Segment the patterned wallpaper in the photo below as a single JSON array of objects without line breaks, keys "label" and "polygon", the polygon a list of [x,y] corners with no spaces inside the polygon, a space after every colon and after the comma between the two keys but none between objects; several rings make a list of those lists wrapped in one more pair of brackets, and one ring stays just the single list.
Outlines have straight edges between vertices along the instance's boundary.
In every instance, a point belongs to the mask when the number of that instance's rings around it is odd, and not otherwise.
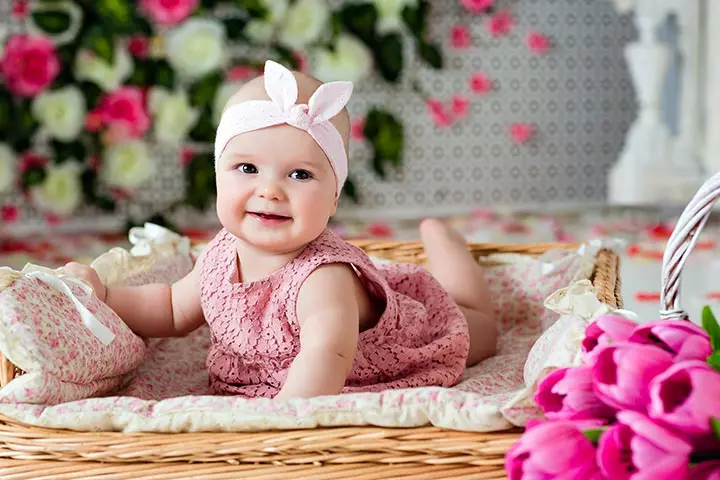
[{"label": "patterned wallpaper", "polygon": [[[607,171],[616,159],[635,111],[634,91],[623,56],[623,47],[636,35],[629,18],[618,16],[609,0],[498,0],[499,5],[511,9],[517,23],[509,36],[495,40],[488,35],[484,21],[468,23],[472,28],[473,46],[460,50],[451,48],[449,31],[460,19],[456,0],[434,0],[431,27],[434,39],[444,41],[447,66],[440,74],[418,64],[408,70],[401,93],[385,90],[380,81],[370,80],[358,86],[350,110],[353,117],[369,104],[384,104],[404,119],[407,139],[405,165],[386,182],[378,181],[369,167],[369,153],[361,142],[353,142],[351,167],[363,202],[359,206],[344,201],[338,217],[413,217],[466,211],[476,207],[504,205],[519,206],[596,204],[604,200]],[[135,206],[120,213],[142,218],[182,196],[183,183],[175,152],[155,151],[160,168],[150,184],[139,192]],[[410,87],[412,80],[418,80],[424,89],[443,101],[460,92],[472,100],[467,119],[444,129],[433,125],[424,102]],[[552,38],[553,48],[544,55],[533,54],[526,45],[526,34],[536,30]],[[537,132],[527,144],[514,144],[507,126],[514,122],[534,123]],[[479,97],[468,90],[468,78],[480,70],[493,80],[493,90]],[[99,218],[95,211],[81,211],[74,221],[99,225],[113,218]],[[182,216],[176,219],[183,223],[211,219],[214,214]],[[10,0],[0,0],[0,18],[9,19]],[[28,212],[23,212],[24,223],[43,222]]]}]

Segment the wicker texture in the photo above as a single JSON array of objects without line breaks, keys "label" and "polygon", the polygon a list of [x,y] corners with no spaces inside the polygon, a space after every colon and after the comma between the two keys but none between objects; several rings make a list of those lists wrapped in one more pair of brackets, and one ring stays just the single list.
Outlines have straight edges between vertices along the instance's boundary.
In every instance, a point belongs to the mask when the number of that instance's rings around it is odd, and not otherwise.
[{"label": "wicker texture", "polygon": [[[455,432],[432,427],[397,429],[369,427],[330,428],[250,433],[127,434],[115,432],[77,432],[34,427],[0,416],[0,465],[0,478],[7,479],[120,479],[235,478],[272,479],[297,478],[330,479],[352,478],[369,480],[397,478],[418,479],[504,479],[504,454],[520,435],[519,431],[487,433]],[[592,279],[601,301],[615,307],[622,307],[619,288],[619,258],[611,250],[602,249],[597,254]],[[398,261],[423,263],[425,259],[420,242],[394,242],[354,241],[371,255]],[[567,244],[543,244],[521,245],[473,244],[468,248],[477,259],[496,253],[538,255],[552,248],[575,248]],[[6,359],[0,359],[0,371],[3,384],[19,373]]]}]

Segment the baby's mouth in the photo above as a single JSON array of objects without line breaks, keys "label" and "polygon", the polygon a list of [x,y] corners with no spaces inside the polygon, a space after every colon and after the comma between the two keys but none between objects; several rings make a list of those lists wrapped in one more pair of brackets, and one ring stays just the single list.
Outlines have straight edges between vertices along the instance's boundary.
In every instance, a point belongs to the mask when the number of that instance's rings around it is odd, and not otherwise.
[{"label": "baby's mouth", "polygon": [[246,212],[251,216],[261,219],[266,220],[274,220],[278,221],[291,219],[291,217],[276,214],[260,212]]}]

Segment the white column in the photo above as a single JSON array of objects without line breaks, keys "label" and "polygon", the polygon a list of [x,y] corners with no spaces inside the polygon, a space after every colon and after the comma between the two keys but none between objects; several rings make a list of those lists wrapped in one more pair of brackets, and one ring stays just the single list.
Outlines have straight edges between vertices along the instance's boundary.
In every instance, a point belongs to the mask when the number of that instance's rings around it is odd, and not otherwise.
[{"label": "white column", "polygon": [[705,83],[704,87],[705,95],[701,104],[701,113],[704,120],[704,136],[703,161],[708,176],[720,171],[720,0],[706,0],[704,13],[705,23],[704,33]]}]

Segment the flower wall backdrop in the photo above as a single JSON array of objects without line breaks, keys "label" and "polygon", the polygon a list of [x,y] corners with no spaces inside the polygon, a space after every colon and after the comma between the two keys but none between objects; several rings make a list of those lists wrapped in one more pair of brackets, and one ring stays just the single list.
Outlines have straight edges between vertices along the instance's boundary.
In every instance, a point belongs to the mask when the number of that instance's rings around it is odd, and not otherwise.
[{"label": "flower wall backdrop", "polygon": [[[603,170],[611,163],[633,113],[632,93],[619,49],[631,32],[609,2],[542,0],[448,0],[442,3],[423,0],[172,0],[11,0],[0,55],[0,210],[4,224],[106,218],[141,221],[157,213],[180,218],[189,211],[208,212],[215,191],[210,148],[221,107],[233,91],[255,75],[267,57],[327,80],[354,80],[358,89],[351,110],[353,121],[351,181],[347,188],[343,212],[425,213],[434,207],[444,210],[490,204],[601,199],[604,187]],[[588,141],[567,143],[561,153],[558,138],[584,135]],[[556,159],[565,155],[568,160],[564,168]],[[575,119],[561,121],[569,112]]]}]

